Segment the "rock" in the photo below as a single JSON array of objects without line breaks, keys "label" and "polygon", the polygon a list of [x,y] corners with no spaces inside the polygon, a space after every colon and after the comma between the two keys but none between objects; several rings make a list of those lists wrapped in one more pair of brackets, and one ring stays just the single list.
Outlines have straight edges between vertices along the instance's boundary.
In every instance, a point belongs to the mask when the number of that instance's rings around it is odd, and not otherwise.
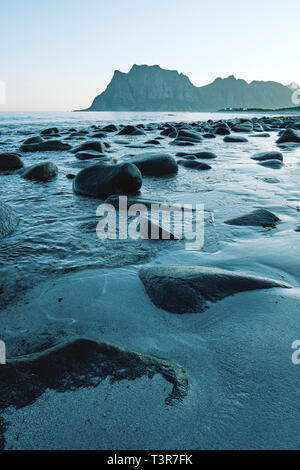
[{"label": "rock", "polygon": [[115,124],[112,124],[108,125],[102,128],[102,131],[107,132],[117,132],[118,130],[117,126],[113,125]]},{"label": "rock", "polygon": [[177,130],[176,128],[172,126],[168,126],[167,128],[163,130],[160,134],[162,136],[167,136],[171,138],[176,138],[177,136]]},{"label": "rock", "polygon": [[154,139],[150,140],[149,140],[144,143],[147,145],[160,145],[160,142],[158,140]]},{"label": "rock", "polygon": [[41,135],[52,135],[59,134],[59,130],[55,127],[51,128],[50,128],[40,131]]},{"label": "rock", "polygon": [[23,152],[33,152],[52,151],[62,151],[69,150],[71,149],[71,145],[62,142],[58,140],[52,140],[50,141],[44,141],[40,143],[32,144],[23,144],[19,149]]},{"label": "rock", "polygon": [[175,159],[172,155],[168,154],[160,153],[156,153],[148,152],[150,153],[141,154],[133,157],[131,162],[138,167],[141,172],[143,176],[163,176],[176,173],[178,171],[178,167],[177,163]]},{"label": "rock", "polygon": [[224,126],[225,127],[216,127],[214,131],[215,134],[218,135],[229,135],[231,133],[229,128]]},{"label": "rock", "polygon": [[104,199],[113,194],[117,194],[136,193],[142,185],[142,176],[138,168],[134,165],[130,163],[126,163],[115,165],[108,165],[100,163],[81,170],[77,175],[73,183],[74,192],[82,195]]},{"label": "rock", "polygon": [[38,181],[45,181],[56,176],[58,173],[58,169],[56,165],[54,163],[50,162],[44,162],[37,165],[32,166],[26,169],[25,170],[22,175],[23,178]]},{"label": "rock", "polygon": [[212,302],[216,302],[226,297],[240,292],[258,289],[264,289],[277,287],[288,288],[290,286],[282,282],[248,274],[215,268],[195,266],[157,266],[144,268],[140,271],[139,275],[152,302],[158,307],[170,312],[179,314],[204,312]]},{"label": "rock", "polygon": [[7,236],[12,233],[18,224],[20,219],[19,216],[15,210],[8,205],[1,202],[0,203],[0,239],[1,239]]},{"label": "rock", "polygon": [[79,160],[85,160],[99,158],[107,158],[107,155],[103,153],[100,153],[96,151],[91,150],[88,150],[84,151],[76,152],[75,155]]},{"label": "rock", "polygon": [[279,144],[283,143],[287,143],[291,142],[296,143],[300,143],[300,133],[298,130],[292,129],[286,129],[276,142]]},{"label": "rock", "polygon": [[192,146],[199,142],[196,140],[190,139],[182,140],[177,138],[170,142],[170,145],[183,146]]},{"label": "rock", "polygon": [[[162,205],[167,207],[165,208],[169,207],[169,206],[168,202],[163,199],[160,199],[156,197],[154,198],[146,198],[138,196],[132,196],[128,195],[126,201],[126,209],[128,210],[130,206],[134,205],[135,204],[142,204],[149,209],[151,209],[152,204],[157,205]],[[110,196],[105,200],[105,203],[113,205],[115,208],[119,210],[119,197],[121,196],[115,194]]]},{"label": "rock", "polygon": [[77,176],[74,174],[69,173],[69,174],[66,175],[66,178],[69,179],[73,179]]},{"label": "rock", "polygon": [[216,138],[216,135],[215,135],[211,133],[206,133],[202,135],[203,138],[210,139]]},{"label": "rock", "polygon": [[126,126],[118,132],[118,135],[128,135],[132,136],[145,135],[145,132],[141,129],[137,127],[129,125],[127,126]]},{"label": "rock", "polygon": [[253,126],[249,124],[250,125],[244,125],[240,124],[242,125],[236,125],[231,128],[232,131],[238,133],[248,133],[253,131]]},{"label": "rock", "polygon": [[1,365],[0,400],[0,450],[5,446],[5,428],[2,417],[4,410],[10,409],[19,410],[23,408],[30,414],[32,405],[47,391],[51,391],[55,406],[65,392],[73,392],[80,389],[94,389],[104,382],[117,383],[124,381],[128,384],[142,377],[150,379],[157,375],[161,376],[170,388],[164,399],[166,406],[175,405],[182,402],[188,394],[189,388],[188,378],[184,369],[175,362],[140,352],[136,352],[108,342],[104,340],[98,342],[95,338],[73,337],[71,339],[42,351],[16,358],[11,358],[5,365]]},{"label": "rock", "polygon": [[94,138],[106,138],[106,134],[102,132],[99,132],[94,134],[91,136]]},{"label": "rock", "polygon": [[211,152],[207,152],[203,151],[203,152],[192,153],[184,152],[177,152],[176,155],[178,157],[182,157],[186,158],[192,156],[195,158],[204,159],[214,159],[218,157],[213,153]]},{"label": "rock", "polygon": [[217,158],[216,154],[207,151],[203,151],[201,152],[194,153],[195,156],[200,159],[213,159]]},{"label": "rock", "polygon": [[268,160],[259,162],[259,165],[270,168],[275,169],[281,169],[283,165],[284,164],[280,161],[276,159],[271,159],[273,160]]},{"label": "rock", "polygon": [[208,170],[212,168],[208,165],[204,163],[200,162],[196,160],[180,160],[179,159],[178,164],[187,168],[201,170]]},{"label": "rock", "polygon": [[201,142],[202,140],[201,135],[197,132],[189,130],[181,129],[180,129],[177,134],[177,138],[182,141],[186,141]]},{"label": "rock", "polygon": [[262,133],[254,134],[250,134],[249,137],[256,137],[267,138],[271,136],[269,133],[265,133],[261,132]]},{"label": "rock", "polygon": [[248,139],[244,137],[228,135],[229,136],[225,136],[223,140],[228,143],[239,143],[248,142]]},{"label": "rock", "polygon": [[0,153],[0,171],[11,170],[16,170],[22,168],[24,165],[20,157],[17,153],[11,153],[7,152],[9,153]]},{"label": "rock", "polygon": [[24,141],[23,144],[23,145],[34,144],[38,144],[44,142],[43,138],[39,136],[36,136],[29,138]]},{"label": "rock", "polygon": [[106,151],[107,149],[105,144],[101,142],[97,141],[88,141],[76,147],[71,151],[74,153],[76,153],[89,150],[95,151],[101,153],[107,152]]},{"label": "rock", "polygon": [[267,152],[256,154],[250,158],[254,159],[253,160],[261,161],[272,160],[276,160],[283,161],[283,157],[282,153],[274,151],[272,152]]},{"label": "rock", "polygon": [[257,209],[257,210],[242,216],[232,219],[225,221],[225,223],[229,225],[246,226],[254,226],[269,227],[276,228],[276,223],[280,221],[280,220],[276,215],[265,209]]}]

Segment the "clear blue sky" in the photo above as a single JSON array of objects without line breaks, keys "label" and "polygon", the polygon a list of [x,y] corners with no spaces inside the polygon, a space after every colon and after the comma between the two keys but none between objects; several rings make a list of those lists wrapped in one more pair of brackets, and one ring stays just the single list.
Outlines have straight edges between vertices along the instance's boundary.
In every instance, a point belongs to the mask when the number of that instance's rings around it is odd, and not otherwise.
[{"label": "clear blue sky", "polygon": [[0,80],[5,80],[7,87],[7,106],[0,106],[0,110],[69,110],[88,106],[96,95],[105,89],[116,68],[127,73],[133,64],[159,64],[162,68],[175,69],[187,75],[195,85],[207,84],[219,76],[223,77],[233,74],[248,81],[255,80],[274,80],[287,84],[293,81],[300,82],[300,31],[299,27],[300,9],[300,0],[252,0],[248,1],[234,0],[6,0],[0,0]]}]

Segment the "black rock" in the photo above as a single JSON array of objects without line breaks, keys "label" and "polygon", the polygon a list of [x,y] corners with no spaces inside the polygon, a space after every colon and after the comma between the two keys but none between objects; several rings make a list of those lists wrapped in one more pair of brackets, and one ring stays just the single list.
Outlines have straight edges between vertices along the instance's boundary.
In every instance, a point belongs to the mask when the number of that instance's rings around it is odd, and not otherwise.
[{"label": "black rock", "polygon": [[276,159],[272,159],[270,160],[260,161],[258,164],[265,167],[275,169],[281,169],[283,165],[284,164],[280,161]]},{"label": "black rock", "polygon": [[56,176],[58,173],[58,169],[56,165],[54,163],[50,162],[44,162],[37,165],[32,166],[26,169],[25,170],[22,174],[22,178],[38,181],[45,181]]},{"label": "black rock", "polygon": [[58,140],[53,140],[51,141],[43,142],[35,144],[23,144],[19,149],[23,152],[33,152],[52,151],[63,151],[72,149],[71,145],[62,142]]},{"label": "black rock", "polygon": [[118,130],[118,128],[113,124],[111,124],[102,128],[102,131],[107,132],[117,132]]},{"label": "black rock", "polygon": [[230,128],[224,127],[217,127],[216,129],[215,127],[214,133],[217,135],[229,135],[231,133],[229,129]]},{"label": "black rock", "polygon": [[228,135],[229,136],[225,136],[223,140],[228,143],[237,143],[248,142],[248,139],[244,137]]},{"label": "black rock", "polygon": [[253,160],[261,161],[272,160],[276,160],[283,161],[283,157],[282,153],[274,151],[272,152],[268,152],[256,154],[250,158],[254,159]]},{"label": "black rock", "polygon": [[1,202],[0,203],[0,239],[1,239],[7,236],[12,233],[18,224],[20,219],[19,216],[15,210],[8,205]]},{"label": "black rock", "polygon": [[34,144],[38,144],[44,142],[43,138],[39,136],[36,136],[29,138],[24,141],[23,144],[23,145]]},{"label": "black rock", "polygon": [[300,133],[298,130],[292,129],[286,129],[276,142],[279,144],[283,143],[287,143],[291,142],[296,143],[300,143]]},{"label": "black rock", "polygon": [[22,168],[24,165],[18,153],[11,153],[7,152],[9,153],[0,153],[0,171],[12,170],[16,170]]},{"label": "black rock", "polygon": [[170,312],[179,314],[204,312],[212,302],[216,302],[226,297],[240,292],[258,289],[264,289],[276,287],[288,288],[290,286],[282,282],[243,273],[214,268],[195,266],[159,266],[155,267],[148,267],[141,270],[139,275],[152,302],[158,307]]},{"label": "black rock", "polygon": [[86,160],[98,158],[107,158],[107,154],[96,152],[98,151],[89,150],[84,151],[76,152],[75,155],[79,160]]},{"label": "black rock", "polygon": [[40,131],[41,135],[52,135],[59,134],[59,130],[55,127],[51,128],[50,128]]},{"label": "black rock", "polygon": [[95,151],[100,153],[104,153],[106,150],[106,144],[103,143],[98,141],[88,141],[76,147],[71,151],[74,153],[76,153],[89,150]]},{"label": "black rock", "polygon": [[257,210],[239,217],[225,221],[225,223],[229,225],[244,226],[254,226],[269,227],[274,228],[276,227],[276,223],[280,221],[280,220],[276,215],[265,209],[257,209]]},{"label": "black rock", "polygon": [[137,127],[129,125],[127,126],[126,126],[118,132],[118,135],[128,135],[132,136],[145,135],[145,132],[141,129]]},{"label": "black rock", "polygon": [[152,152],[134,156],[130,162],[134,164],[138,167],[141,172],[143,176],[163,176],[176,173],[178,171],[178,167],[177,163],[175,159],[172,155],[168,154],[160,153],[152,153]]},{"label": "black rock", "polygon": [[187,168],[201,170],[208,170],[212,168],[208,165],[204,163],[200,162],[196,160],[180,160],[179,159],[178,164]]},{"label": "black rock", "polygon": [[73,188],[76,193],[83,195],[102,199],[106,199],[110,194],[117,194],[136,193],[142,185],[142,176],[138,168],[134,165],[130,163],[126,163],[115,165],[108,165],[100,163],[81,170],[77,175],[73,183]]}]

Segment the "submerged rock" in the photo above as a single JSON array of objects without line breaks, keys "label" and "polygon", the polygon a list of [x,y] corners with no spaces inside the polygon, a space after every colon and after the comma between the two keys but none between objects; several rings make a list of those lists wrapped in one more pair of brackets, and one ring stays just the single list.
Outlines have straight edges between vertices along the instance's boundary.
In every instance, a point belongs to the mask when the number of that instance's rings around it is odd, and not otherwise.
[{"label": "submerged rock", "polygon": [[0,153],[0,171],[12,170],[16,170],[22,168],[24,165],[21,159],[19,154],[15,153],[11,153],[7,152],[8,153]]},{"label": "submerged rock", "polygon": [[196,160],[180,160],[179,159],[178,164],[187,168],[201,170],[207,170],[211,169],[211,166],[204,163],[200,162]]},{"label": "submerged rock", "polygon": [[38,144],[44,142],[44,139],[42,137],[38,136],[34,136],[34,137],[29,138],[24,141],[23,144],[23,145],[34,144]]},{"label": "submerged rock", "polygon": [[137,167],[130,163],[126,163],[115,165],[108,165],[101,163],[81,170],[77,175],[73,183],[73,188],[76,193],[83,195],[102,199],[106,199],[109,195],[116,194],[136,193],[142,185],[142,177],[141,173]]},{"label": "submerged rock", "polygon": [[130,161],[139,168],[143,176],[163,176],[176,173],[178,171],[178,167],[177,163],[175,159],[172,155],[168,154],[160,153],[156,153],[148,152],[150,153],[141,154],[136,156]]},{"label": "submerged rock", "polygon": [[248,139],[244,137],[239,136],[227,135],[229,136],[225,136],[223,140],[228,143],[239,143],[248,142]]},{"label": "submerged rock", "polygon": [[283,164],[282,162],[276,159],[271,159],[273,160],[268,160],[259,162],[259,165],[270,168],[274,169],[278,169],[282,168]]},{"label": "submerged rock", "polygon": [[51,140],[49,141],[44,141],[40,143],[32,144],[23,144],[19,149],[23,152],[33,152],[52,151],[60,151],[69,150],[71,149],[71,145],[62,142],[58,140]]},{"label": "submerged rock", "polygon": [[254,160],[260,161],[273,160],[283,161],[283,156],[281,152],[278,152],[274,151],[272,152],[266,152],[257,154],[251,157]]},{"label": "submerged rock", "polygon": [[214,159],[218,157],[214,154],[214,153],[206,151],[202,151],[202,152],[193,153],[183,152],[178,152],[177,151],[176,156],[186,158],[192,156],[195,158],[204,159]]},{"label": "submerged rock", "polygon": [[56,165],[54,163],[50,162],[43,162],[43,163],[36,165],[30,167],[26,169],[25,170],[22,175],[23,178],[38,181],[45,181],[56,176],[58,173],[58,169]]},{"label": "submerged rock", "polygon": [[20,219],[19,216],[15,210],[8,205],[1,202],[0,203],[0,239],[1,239],[7,236],[12,233],[18,224]]},{"label": "submerged rock", "polygon": [[169,312],[181,314],[188,313],[197,313],[204,312],[209,306],[211,302],[216,302],[226,297],[240,292],[258,289],[264,289],[278,287],[287,288],[291,286],[279,281],[243,273],[214,268],[195,266],[159,266],[142,268],[139,275],[151,300],[156,306]]},{"label": "submerged rock", "polygon": [[107,156],[106,154],[91,150],[88,150],[84,151],[76,152],[75,155],[79,160],[85,160],[99,158],[106,158]]},{"label": "submerged rock", "polygon": [[247,226],[254,226],[269,227],[276,228],[276,223],[280,221],[280,220],[276,215],[265,209],[257,209],[257,210],[239,217],[225,221],[226,225]]}]

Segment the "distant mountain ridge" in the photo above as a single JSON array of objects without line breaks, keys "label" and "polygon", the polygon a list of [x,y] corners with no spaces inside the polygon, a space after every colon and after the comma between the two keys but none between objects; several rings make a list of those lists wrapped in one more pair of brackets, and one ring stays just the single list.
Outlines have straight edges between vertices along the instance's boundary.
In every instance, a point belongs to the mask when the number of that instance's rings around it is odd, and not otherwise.
[{"label": "distant mountain ridge", "polygon": [[112,79],[105,91],[96,97],[91,106],[83,111],[206,111],[215,111],[226,108],[263,108],[270,109],[292,107],[291,97],[293,92],[289,87],[273,81],[255,81],[248,83],[244,80],[236,78],[232,75],[224,79],[218,78],[210,84],[200,87],[194,86],[186,75],[170,70],[163,69],[157,65],[150,66],[146,65],[134,65],[128,73],[115,71]]}]

